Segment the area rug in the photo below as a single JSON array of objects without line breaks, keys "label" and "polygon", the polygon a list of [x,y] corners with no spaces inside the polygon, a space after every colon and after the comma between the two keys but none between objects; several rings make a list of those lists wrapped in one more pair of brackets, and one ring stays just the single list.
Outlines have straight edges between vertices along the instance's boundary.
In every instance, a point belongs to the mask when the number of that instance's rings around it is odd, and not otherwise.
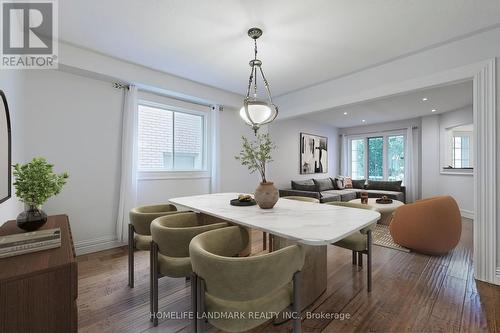
[{"label": "area rug", "polygon": [[373,244],[376,245],[393,249],[405,252],[410,252],[410,249],[403,247],[399,245],[394,242],[390,233],[388,225],[379,224],[377,223],[372,233],[373,237]]}]

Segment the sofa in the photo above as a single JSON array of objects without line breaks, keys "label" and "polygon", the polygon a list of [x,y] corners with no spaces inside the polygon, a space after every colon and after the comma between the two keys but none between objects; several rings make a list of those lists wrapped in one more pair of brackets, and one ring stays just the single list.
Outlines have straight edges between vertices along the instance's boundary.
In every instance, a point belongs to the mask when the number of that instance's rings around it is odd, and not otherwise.
[{"label": "sofa", "polygon": [[318,179],[296,180],[291,180],[291,188],[287,189],[280,189],[279,192],[280,197],[289,196],[304,196],[318,199],[322,203],[336,201],[342,201],[346,202],[355,199],[360,198],[362,192],[367,192],[370,198],[379,198],[383,196],[406,203],[406,198],[405,187],[401,185],[401,181],[387,181],[357,180],[352,180],[352,188],[345,188],[343,178],[329,178]]}]

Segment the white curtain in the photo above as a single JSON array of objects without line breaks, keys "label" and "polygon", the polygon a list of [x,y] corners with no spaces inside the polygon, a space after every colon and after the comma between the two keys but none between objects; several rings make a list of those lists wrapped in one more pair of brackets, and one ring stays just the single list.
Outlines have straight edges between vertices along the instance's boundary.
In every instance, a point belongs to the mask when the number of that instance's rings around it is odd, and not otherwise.
[{"label": "white curtain", "polygon": [[415,167],[415,154],[416,152],[414,148],[413,137],[413,133],[414,131],[412,127],[407,127],[406,138],[405,161],[405,177],[406,195],[406,199],[407,203],[414,202],[417,198],[417,171]]},{"label": "white curtain", "polygon": [[131,85],[128,90],[125,90],[125,95],[122,120],[122,149],[120,193],[118,217],[116,229],[118,240],[123,242],[127,239],[129,219],[129,213],[132,208],[136,206],[137,202],[137,187],[138,141],[138,120],[137,99],[138,91],[136,86]]},{"label": "white curtain", "polygon": [[211,193],[215,193],[220,192],[220,116],[219,105],[213,105],[211,109],[211,147],[210,151],[211,155]]},{"label": "white curtain", "polygon": [[349,176],[348,171],[348,140],[346,135],[341,135],[340,159],[340,174],[343,176]]}]

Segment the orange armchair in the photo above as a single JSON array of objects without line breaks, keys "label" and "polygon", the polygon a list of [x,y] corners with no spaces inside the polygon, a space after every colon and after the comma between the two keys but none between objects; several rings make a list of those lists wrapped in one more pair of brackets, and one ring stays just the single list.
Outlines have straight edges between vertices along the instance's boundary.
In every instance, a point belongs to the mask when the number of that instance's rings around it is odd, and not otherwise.
[{"label": "orange armchair", "polygon": [[456,202],[451,196],[439,196],[421,200],[414,203],[405,205],[397,208],[394,214],[393,219],[389,227],[392,238],[397,244],[422,253],[437,255],[445,254],[454,248],[459,242],[462,228],[460,211]]}]

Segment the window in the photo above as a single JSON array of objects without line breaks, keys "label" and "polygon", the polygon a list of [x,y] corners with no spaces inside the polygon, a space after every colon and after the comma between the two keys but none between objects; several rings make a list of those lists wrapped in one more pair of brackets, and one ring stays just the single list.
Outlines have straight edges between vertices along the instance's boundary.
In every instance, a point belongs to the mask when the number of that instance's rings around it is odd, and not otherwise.
[{"label": "window", "polygon": [[350,174],[353,179],[388,180],[395,181],[399,180],[404,181],[405,163],[404,159],[406,139],[405,135],[392,132],[372,137],[358,137],[349,139],[350,151],[349,162]]},{"label": "window", "polygon": [[404,178],[404,171],[405,163],[404,159],[405,145],[405,139],[403,135],[399,135],[395,136],[389,136],[388,139],[388,149],[387,147],[388,155],[387,159],[388,163],[388,180],[392,181],[403,180]]},{"label": "window", "polygon": [[361,179],[365,178],[365,143],[364,139],[356,139],[351,141],[351,175],[352,179]]},{"label": "window", "polygon": [[471,167],[470,160],[470,136],[453,136],[453,168],[466,168]]},{"label": "window", "polygon": [[139,125],[138,134],[139,139],[138,148],[139,161],[138,166],[140,171],[198,171],[205,170],[205,143],[206,121],[203,113],[182,111],[176,108],[162,107],[143,104],[140,104],[138,108],[138,121]]},{"label": "window", "polygon": [[368,140],[368,179],[373,180],[383,180],[384,177],[383,172],[383,153],[384,137],[369,137]]}]

